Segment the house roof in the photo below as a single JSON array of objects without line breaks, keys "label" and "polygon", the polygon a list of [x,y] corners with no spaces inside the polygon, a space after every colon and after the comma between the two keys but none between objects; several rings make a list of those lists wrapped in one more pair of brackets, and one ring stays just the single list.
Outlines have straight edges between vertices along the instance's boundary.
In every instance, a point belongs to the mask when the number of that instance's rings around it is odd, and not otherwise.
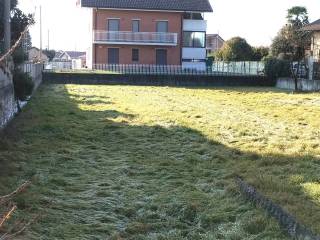
[{"label": "house roof", "polygon": [[57,51],[55,57],[53,58],[58,59],[59,59],[63,57],[65,55],[66,55],[72,59],[77,59],[86,55],[86,52],[70,51]]},{"label": "house roof", "polygon": [[213,38],[217,38],[223,41],[225,40],[218,34],[206,34],[206,38],[208,39]]},{"label": "house roof", "polygon": [[153,10],[174,11],[183,12],[187,11],[196,12],[212,12],[212,8],[208,0],[81,0],[82,7],[100,8],[113,9],[130,9]]},{"label": "house roof", "polygon": [[67,51],[64,53],[67,53],[70,57],[72,59],[80,58],[82,56],[86,55],[86,52],[71,51]]},{"label": "house roof", "polygon": [[303,28],[303,30],[310,31],[320,31],[320,19],[318,20],[317,20],[308,25]]}]

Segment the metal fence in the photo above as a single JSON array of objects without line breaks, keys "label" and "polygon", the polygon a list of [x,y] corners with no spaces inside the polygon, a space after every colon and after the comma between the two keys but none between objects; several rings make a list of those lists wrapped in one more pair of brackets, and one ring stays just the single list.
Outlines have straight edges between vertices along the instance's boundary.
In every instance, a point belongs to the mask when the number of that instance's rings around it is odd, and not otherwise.
[{"label": "metal fence", "polygon": [[313,70],[313,79],[318,80],[320,80],[320,63],[314,63]]},{"label": "metal fence", "polygon": [[47,63],[44,68],[47,70],[51,70],[56,71],[56,70],[67,71],[71,70],[73,68],[72,65],[72,61],[54,61]]},{"label": "metal fence", "polygon": [[245,61],[243,62],[229,62],[217,61],[212,63],[212,71],[215,72],[219,72],[235,74],[248,75],[264,75],[264,69],[265,65],[264,62]]},{"label": "metal fence", "polygon": [[45,67],[45,72],[95,72],[109,74],[127,74],[134,75],[132,74],[143,75],[197,75],[208,76],[212,75],[233,76],[258,76],[264,75],[264,62],[215,62],[211,65],[206,67],[204,66],[201,68],[192,68],[179,65],[157,65],[135,64],[94,64],[92,69],[74,69],[74,70],[69,67]]},{"label": "metal fence", "polygon": [[25,63],[20,66],[21,70],[25,73],[28,73],[35,85],[35,89],[41,84],[42,80],[42,73],[44,65],[41,63]]}]

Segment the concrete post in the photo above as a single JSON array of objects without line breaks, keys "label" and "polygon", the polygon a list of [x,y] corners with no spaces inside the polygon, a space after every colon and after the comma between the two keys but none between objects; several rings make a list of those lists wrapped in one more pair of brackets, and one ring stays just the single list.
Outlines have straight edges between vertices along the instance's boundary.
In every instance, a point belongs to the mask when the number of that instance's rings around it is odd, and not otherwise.
[{"label": "concrete post", "polygon": [[309,80],[313,80],[313,75],[314,61],[313,57],[309,56],[308,59],[308,64],[309,70],[308,77],[309,75]]}]

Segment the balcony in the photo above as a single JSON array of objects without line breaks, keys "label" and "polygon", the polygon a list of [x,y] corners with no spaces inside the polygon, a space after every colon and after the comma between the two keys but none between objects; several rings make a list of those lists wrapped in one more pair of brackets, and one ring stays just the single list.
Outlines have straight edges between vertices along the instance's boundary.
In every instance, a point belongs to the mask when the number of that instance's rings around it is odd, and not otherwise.
[{"label": "balcony", "polygon": [[199,31],[206,32],[207,28],[207,21],[205,20],[198,20],[188,19],[184,19],[183,22],[183,31],[195,31],[195,32]]},{"label": "balcony", "polygon": [[130,45],[143,45],[164,46],[177,46],[178,40],[178,34],[176,33],[149,32],[134,32],[112,31],[94,31],[93,36],[93,43],[98,44],[107,44]]},{"label": "balcony", "polygon": [[206,48],[182,48],[182,59],[190,59],[201,60],[206,59]]}]

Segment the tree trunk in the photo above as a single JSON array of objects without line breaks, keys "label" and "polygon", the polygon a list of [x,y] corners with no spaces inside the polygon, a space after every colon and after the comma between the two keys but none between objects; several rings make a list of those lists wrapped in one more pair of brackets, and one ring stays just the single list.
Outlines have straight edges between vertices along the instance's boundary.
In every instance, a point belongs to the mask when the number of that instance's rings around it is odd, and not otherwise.
[{"label": "tree trunk", "polygon": [[297,71],[295,71],[293,62],[291,68],[291,70],[292,76],[294,80],[295,86],[295,91],[296,91],[300,90],[298,88],[298,72],[300,67],[300,63],[298,60]]}]

